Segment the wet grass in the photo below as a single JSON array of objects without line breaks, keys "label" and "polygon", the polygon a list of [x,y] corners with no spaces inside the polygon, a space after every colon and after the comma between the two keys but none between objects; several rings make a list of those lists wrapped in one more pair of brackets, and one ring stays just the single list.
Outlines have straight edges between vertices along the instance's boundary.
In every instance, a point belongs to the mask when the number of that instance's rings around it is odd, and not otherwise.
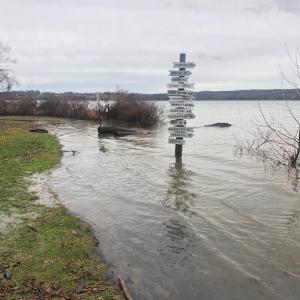
[{"label": "wet grass", "polygon": [[53,167],[58,163],[60,158],[59,151],[59,144],[55,136],[44,134],[38,134],[29,132],[30,125],[27,124],[19,127],[12,126],[6,122],[2,122],[6,125],[1,127],[1,120],[0,123],[0,200],[0,212],[7,213],[12,210],[25,211],[35,203],[36,195],[27,191],[27,183],[25,176],[38,172],[42,172]]},{"label": "wet grass", "polygon": [[62,206],[49,207],[36,203],[37,195],[28,190],[28,182],[24,177],[37,172],[42,172],[55,166],[60,161],[60,147],[57,139],[54,135],[39,133],[30,133],[29,128],[34,125],[29,122],[16,122],[0,120],[0,217],[16,214],[22,216],[22,221],[16,224],[8,231],[0,231],[0,299],[117,299],[123,299],[118,288],[106,282],[103,275],[106,266],[99,261],[95,253],[95,243],[90,226],[70,214]]}]

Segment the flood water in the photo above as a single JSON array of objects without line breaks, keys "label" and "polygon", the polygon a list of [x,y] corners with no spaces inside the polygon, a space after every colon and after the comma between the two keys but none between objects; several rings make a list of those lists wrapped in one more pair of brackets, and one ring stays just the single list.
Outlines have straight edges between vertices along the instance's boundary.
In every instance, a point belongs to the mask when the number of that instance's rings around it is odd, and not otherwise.
[{"label": "flood water", "polygon": [[[174,145],[167,144],[168,134],[167,125],[135,136],[101,139],[97,137],[97,126],[84,122],[74,122],[50,128],[58,135],[65,150],[77,150],[78,154],[65,153],[60,167],[56,169],[50,177],[49,184],[60,199],[71,211],[92,224],[99,242],[100,249],[106,260],[116,272],[122,274],[130,292],[135,300],[228,299],[300,299],[300,230],[299,226],[300,204],[296,175],[283,168],[275,168],[254,157],[245,155],[241,156],[234,152],[235,136],[245,136],[254,126],[251,121],[260,116],[256,101],[203,101],[196,104],[194,111],[197,117],[189,123],[196,127],[194,137],[186,142],[181,162],[174,159]],[[223,121],[233,123],[231,128],[207,128],[202,125]],[[265,101],[261,106],[268,112],[276,106],[275,102]],[[279,108],[275,113],[286,122],[290,121]],[[101,145],[105,148],[106,152],[100,151]]]}]

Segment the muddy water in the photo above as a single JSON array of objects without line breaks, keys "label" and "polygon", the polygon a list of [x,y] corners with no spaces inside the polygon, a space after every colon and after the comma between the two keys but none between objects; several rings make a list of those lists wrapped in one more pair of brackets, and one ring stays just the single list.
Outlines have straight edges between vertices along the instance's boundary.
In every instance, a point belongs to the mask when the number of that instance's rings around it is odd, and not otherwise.
[{"label": "muddy water", "polygon": [[[58,135],[65,150],[77,150],[78,154],[65,153],[61,165],[51,176],[49,183],[64,204],[81,217],[92,224],[100,243],[100,248],[106,259],[123,276],[134,299],[175,299],[300,299],[300,231],[299,226],[300,202],[295,174],[290,174],[286,170],[272,168],[253,157],[235,155],[232,147],[235,136],[243,136],[254,126],[250,121],[259,116],[257,102],[244,102],[236,101],[220,102],[199,102],[195,108],[197,118],[190,123],[196,127],[194,138],[186,143],[182,162],[174,159],[174,145],[167,145],[168,132],[166,126],[136,136],[98,140],[95,125],[82,122],[69,123],[52,129]],[[234,125],[230,128],[205,128],[201,125],[226,120]],[[275,104],[270,102],[263,104],[265,110],[273,109]],[[290,121],[281,111],[276,111],[277,117]],[[105,145],[106,152],[100,151],[101,145]]]}]

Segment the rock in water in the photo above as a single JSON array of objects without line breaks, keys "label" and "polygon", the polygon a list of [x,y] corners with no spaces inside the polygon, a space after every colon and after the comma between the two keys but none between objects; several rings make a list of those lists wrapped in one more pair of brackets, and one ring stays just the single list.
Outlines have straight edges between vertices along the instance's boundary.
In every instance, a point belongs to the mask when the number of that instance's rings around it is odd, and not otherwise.
[{"label": "rock in water", "polygon": [[230,123],[222,122],[218,123],[215,123],[207,125],[204,125],[204,127],[228,127],[232,126]]},{"label": "rock in water", "polygon": [[123,136],[135,134],[137,133],[137,131],[133,129],[124,128],[116,127],[98,127],[98,136],[106,135]]},{"label": "rock in water", "polygon": [[48,130],[39,128],[35,128],[37,129],[30,129],[30,132],[47,133],[48,133]]}]

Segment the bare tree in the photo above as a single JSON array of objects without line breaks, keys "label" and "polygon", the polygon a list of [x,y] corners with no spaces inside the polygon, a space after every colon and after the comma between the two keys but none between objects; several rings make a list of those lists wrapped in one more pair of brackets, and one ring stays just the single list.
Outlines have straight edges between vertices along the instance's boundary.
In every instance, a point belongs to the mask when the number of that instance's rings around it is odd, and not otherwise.
[{"label": "bare tree", "polygon": [[295,168],[299,167],[300,145],[300,123],[289,103],[283,105],[291,118],[290,119],[289,125],[285,125],[280,121],[274,118],[267,118],[261,107],[259,102],[259,109],[262,120],[258,122],[254,122],[256,128],[250,133],[252,137],[245,139],[236,139],[235,150],[241,153],[246,152],[250,154],[254,154],[265,160],[269,160],[278,165],[283,165]]},{"label": "bare tree", "polygon": [[11,69],[9,68],[9,64],[14,63],[14,60],[9,57],[9,53],[10,51],[9,47],[5,46],[0,42],[0,93],[6,92],[11,90],[13,86],[16,82],[14,78]]},{"label": "bare tree", "polygon": [[[235,150],[241,154],[245,152],[257,155],[265,160],[269,160],[278,165],[285,165],[289,167],[296,168],[300,167],[300,119],[297,115],[295,110],[287,101],[282,107],[282,112],[286,113],[286,116],[289,121],[289,124],[285,124],[277,118],[272,117],[267,117],[261,106],[260,102],[258,102],[258,106],[261,118],[261,120],[254,122],[256,128],[250,133],[252,137],[245,139],[236,139]],[[298,95],[300,95],[300,65],[299,60],[300,56],[300,52],[298,52],[294,60],[287,49],[288,56],[293,67],[294,72],[296,76],[296,80],[294,81],[289,80],[282,72],[282,76],[295,90]],[[283,98],[285,96],[283,91]]]}]

